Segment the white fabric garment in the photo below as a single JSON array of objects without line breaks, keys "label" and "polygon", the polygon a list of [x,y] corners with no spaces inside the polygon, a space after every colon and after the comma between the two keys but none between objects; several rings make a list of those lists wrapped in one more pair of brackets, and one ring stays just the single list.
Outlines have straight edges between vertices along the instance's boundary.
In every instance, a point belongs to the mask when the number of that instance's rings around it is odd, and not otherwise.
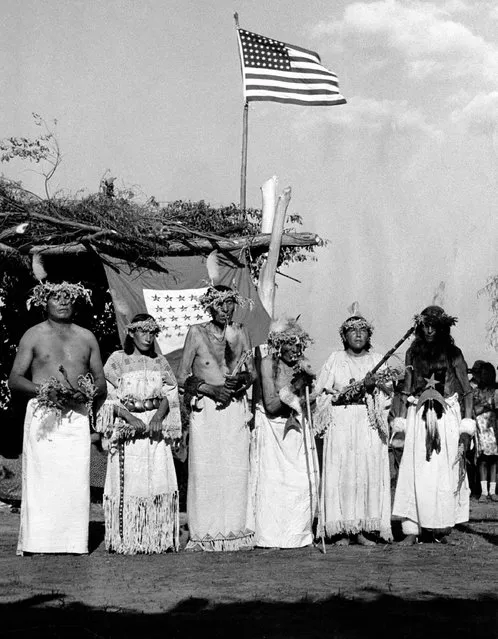
[{"label": "white fabric garment", "polygon": [[261,405],[258,405],[255,417],[255,426],[251,448],[251,467],[252,501],[256,546],[268,547],[295,548],[310,545],[313,541],[312,526],[317,504],[318,463],[314,445],[312,451],[309,425],[305,423],[306,449],[302,430],[291,429],[284,434],[286,417],[269,418]]},{"label": "white fabric garment", "polygon": [[187,498],[187,514],[190,538],[186,549],[214,551],[234,550],[253,545],[253,531],[249,529],[247,520],[249,489],[249,460],[250,430],[248,424],[249,413],[246,400],[232,401],[227,408],[219,410],[214,401],[206,397],[201,397],[191,411],[189,442],[189,478]]},{"label": "white fabric garment", "polygon": [[[109,425],[103,416],[107,412],[105,407],[112,409],[108,419],[113,425],[113,406],[126,398],[143,399],[154,397],[167,397],[169,402],[169,411],[163,423],[165,430],[150,437],[144,434],[124,443],[123,537],[120,536],[120,472],[119,453],[117,447],[110,447],[104,491],[104,507],[106,531],[105,542],[107,549],[124,554],[149,553],[161,553],[171,548],[177,550],[179,538],[179,514],[177,481],[170,443],[164,439],[170,431],[179,433],[180,418],[176,380],[165,358],[161,354],[153,358],[139,354],[126,355],[122,350],[111,355],[104,368],[108,385],[108,398],[101,418],[97,420],[97,428],[109,434]],[[137,418],[148,425],[156,412],[154,408],[150,411],[134,413]],[[116,420],[114,426],[119,426],[120,420]]]},{"label": "white fabric garment", "polygon": [[24,429],[21,519],[17,553],[66,553],[83,554],[88,552],[88,539],[90,492],[89,482],[90,446],[90,431],[87,410],[83,405],[59,413],[39,407],[36,399],[31,399],[27,405]]},{"label": "white fabric garment", "polygon": [[426,461],[426,427],[422,416],[423,410],[417,411],[417,405],[411,404],[408,409],[404,450],[400,465],[392,515],[412,520],[422,528],[437,529],[452,527],[457,523],[468,521],[470,491],[466,477],[459,492],[455,494],[458,486],[459,466],[456,460],[458,452],[459,428],[461,416],[457,394],[445,400],[449,406],[438,423],[438,429],[441,441],[441,450],[439,454],[433,450],[430,461]]},{"label": "white fabric garment", "polygon": [[[332,406],[329,394],[323,394],[318,397],[317,410],[328,416],[328,424],[324,439],[323,468],[321,498],[321,519],[319,530],[324,528],[328,536],[340,534],[355,534],[365,531],[378,531],[384,540],[392,540],[390,509],[391,505],[389,461],[387,441],[369,422],[366,405]],[[371,371],[381,358],[380,354],[370,352],[360,357],[351,356],[345,351],[337,351],[332,354],[320,372],[316,386],[317,393],[324,389],[341,391],[353,380],[360,381]],[[385,401],[382,394],[378,401]]]}]

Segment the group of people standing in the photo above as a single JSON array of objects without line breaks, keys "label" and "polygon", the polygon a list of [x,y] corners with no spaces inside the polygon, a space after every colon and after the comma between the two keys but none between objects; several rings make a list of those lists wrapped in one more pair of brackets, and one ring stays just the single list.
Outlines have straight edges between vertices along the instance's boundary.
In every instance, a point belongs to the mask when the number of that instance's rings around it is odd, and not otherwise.
[{"label": "group of people standing", "polygon": [[[126,554],[163,552],[179,548],[179,515],[178,490],[172,451],[182,434],[179,393],[189,417],[189,442],[187,512],[189,535],[187,550],[227,551],[264,547],[293,548],[311,545],[316,537],[329,538],[337,545],[391,542],[391,516],[401,519],[405,545],[418,542],[424,530],[440,541],[454,524],[469,520],[469,492],[464,456],[475,429],[473,395],[465,361],[449,332],[456,320],[434,305],[415,317],[415,337],[407,353],[404,371],[379,366],[383,358],[372,350],[373,326],[356,311],[339,327],[343,350],[332,353],[316,377],[304,355],[311,338],[294,319],[273,321],[261,360],[256,367],[246,327],[233,321],[235,306],[251,304],[233,288],[212,284],[198,300],[212,321],[191,326],[186,337],[182,361],[176,378],[165,357],[156,351],[155,339],[161,328],[150,314],[138,314],[127,324],[123,349],[113,352],[103,367],[94,335],[72,322],[76,303],[89,300],[89,292],[79,284],[39,284],[30,301],[45,308],[48,319],[28,330],[21,340],[9,382],[12,390],[28,395],[23,452],[23,488],[18,553],[87,553],[88,547],[90,426],[100,436],[109,456],[104,490],[105,544],[108,551]],[[389,443],[405,441],[393,507],[391,504]],[[323,455],[317,455],[317,436],[323,437]]]}]

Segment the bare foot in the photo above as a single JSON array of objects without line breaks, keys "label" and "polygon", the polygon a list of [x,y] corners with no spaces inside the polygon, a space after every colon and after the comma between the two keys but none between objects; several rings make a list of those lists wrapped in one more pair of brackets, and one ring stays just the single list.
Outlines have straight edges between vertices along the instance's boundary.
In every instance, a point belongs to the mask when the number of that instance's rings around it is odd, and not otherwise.
[{"label": "bare foot", "polygon": [[411,546],[416,544],[417,542],[417,536],[413,534],[408,534],[410,535],[406,535],[404,539],[399,542],[398,543],[403,546]]},{"label": "bare foot", "polygon": [[375,546],[376,542],[372,540],[368,539],[361,533],[360,533],[356,535],[356,540],[357,544],[364,546]]},{"label": "bare foot", "polygon": [[346,536],[339,539],[335,542],[334,543],[335,546],[346,546],[350,545],[350,541],[349,537]]}]

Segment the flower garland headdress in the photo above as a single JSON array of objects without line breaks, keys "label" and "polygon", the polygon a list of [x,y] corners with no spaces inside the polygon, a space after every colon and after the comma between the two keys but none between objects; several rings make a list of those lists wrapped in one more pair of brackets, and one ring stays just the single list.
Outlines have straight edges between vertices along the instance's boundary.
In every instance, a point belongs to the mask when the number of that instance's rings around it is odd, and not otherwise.
[{"label": "flower garland headdress", "polygon": [[275,320],[271,323],[269,334],[267,339],[269,354],[279,357],[283,346],[287,344],[298,344],[302,347],[301,356],[305,350],[313,341],[309,334],[298,324],[297,319],[281,318],[283,319]]},{"label": "flower garland headdress", "polygon": [[46,306],[48,299],[52,296],[57,296],[63,293],[69,297],[72,303],[79,299],[91,305],[91,290],[87,289],[80,283],[71,283],[64,281],[61,283],[53,283],[49,282],[41,283],[34,287],[31,295],[27,301],[27,308],[29,309],[33,306]]},{"label": "flower garland headdress", "polygon": [[228,290],[219,290],[214,286],[210,286],[205,293],[198,298],[198,300],[203,309],[207,311],[207,310],[221,306],[226,301],[232,301],[242,307],[247,307],[252,308],[254,304],[252,299],[243,297],[234,287]]},{"label": "flower garland headdress", "polygon": [[147,318],[149,319],[138,321],[132,322],[127,324],[125,328],[131,331],[134,331],[141,328],[144,332],[149,332],[155,335],[160,334],[161,328],[154,318]]},{"label": "flower garland headdress", "polygon": [[426,307],[421,313],[414,316],[414,322],[417,327],[426,324],[430,324],[434,326],[449,327],[453,326],[458,322],[458,318],[447,314],[442,307],[434,305]]}]

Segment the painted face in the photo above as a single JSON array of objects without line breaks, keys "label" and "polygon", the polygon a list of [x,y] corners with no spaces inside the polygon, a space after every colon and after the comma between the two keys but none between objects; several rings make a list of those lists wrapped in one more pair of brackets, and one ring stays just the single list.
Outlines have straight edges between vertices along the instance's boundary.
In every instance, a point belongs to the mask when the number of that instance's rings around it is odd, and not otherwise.
[{"label": "painted face", "polygon": [[138,328],[134,330],[129,332],[135,346],[135,348],[141,352],[148,352],[152,347],[154,343],[155,336],[153,332],[145,330],[141,328]]},{"label": "painted face", "polygon": [[283,344],[280,350],[280,357],[286,364],[291,365],[297,362],[297,360],[301,357],[302,353],[302,345],[296,342],[292,343],[287,343]]},{"label": "painted face", "polygon": [[423,335],[426,342],[431,343],[435,340],[436,336],[437,329],[436,328],[433,324],[428,323],[424,323],[422,326]]},{"label": "painted face", "polygon": [[352,328],[347,331],[346,336],[346,342],[348,347],[355,352],[359,352],[363,350],[367,344],[369,337],[369,331],[365,328]]},{"label": "painted face", "polygon": [[49,318],[60,320],[70,320],[74,311],[74,303],[68,293],[62,291],[55,294],[50,295],[47,301],[47,311]]},{"label": "painted face", "polygon": [[228,299],[214,306],[210,309],[213,321],[218,324],[226,324],[231,322],[235,309],[235,301]]}]

